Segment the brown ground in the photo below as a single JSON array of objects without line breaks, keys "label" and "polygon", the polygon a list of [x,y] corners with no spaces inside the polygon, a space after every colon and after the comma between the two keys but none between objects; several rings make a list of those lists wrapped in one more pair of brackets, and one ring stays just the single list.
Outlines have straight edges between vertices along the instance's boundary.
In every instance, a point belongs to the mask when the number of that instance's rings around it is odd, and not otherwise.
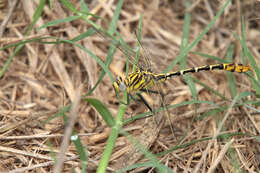
[{"label": "brown ground", "polygon": [[[0,172],[15,170],[19,168],[24,168],[30,172],[52,172],[54,166],[47,141],[51,142],[55,152],[59,152],[65,125],[62,118],[55,118],[46,124],[42,123],[80,95],[84,94],[96,83],[101,69],[94,60],[74,46],[68,44],[50,45],[39,43],[29,43],[14,58],[0,82],[0,107]],[[163,126],[155,125],[151,118],[133,122],[123,128],[138,138],[140,142],[149,147],[151,152],[155,153],[168,150],[178,144],[183,144],[206,137],[211,137],[219,133],[218,128],[220,122],[224,123],[221,133],[227,133],[241,132],[256,136],[260,133],[260,121],[259,114],[251,114],[257,112],[245,106],[230,109],[198,120],[194,119],[211,109],[215,105],[200,104],[184,106],[169,111],[171,120],[173,124],[174,136],[171,132],[168,120]],[[178,55],[180,47],[185,9],[182,0],[164,0],[159,3],[155,0],[149,2],[145,0],[133,1],[128,0],[124,3],[117,29],[131,46],[136,40],[133,33],[136,29],[140,13],[143,13],[143,46],[148,50],[152,57],[153,67],[156,66],[155,72],[161,72]],[[177,172],[198,172],[215,172],[219,173],[230,172],[260,172],[260,149],[259,141],[252,137],[235,135],[235,136],[219,140],[206,140],[176,150],[159,158],[161,162]],[[248,1],[236,1],[227,8],[216,24],[192,50],[221,58],[226,56],[227,49],[231,43],[235,43],[234,62],[242,62],[240,45],[231,32],[241,35],[241,16],[245,17],[247,45],[260,66],[260,19],[260,2],[252,0]],[[89,154],[88,172],[94,172],[103,153],[110,130],[97,112],[84,101],[81,101],[75,114],[79,116],[75,121],[74,130],[81,135],[81,142],[87,147]],[[0,0],[3,4],[0,11],[0,20],[2,24],[0,30],[0,42],[1,46],[21,41],[27,27],[32,21],[32,17],[37,4],[32,1],[11,1],[16,3],[13,9],[4,4],[4,0]],[[191,14],[190,43],[199,35],[223,4],[219,1],[194,1],[190,10]],[[143,162],[145,158],[131,146],[131,142],[124,136],[119,136],[109,164],[109,170],[116,170],[130,164]],[[70,39],[87,30],[89,26],[83,19],[30,33],[30,37],[35,38],[47,35]],[[165,88],[167,95],[166,100],[168,104],[175,104],[192,100],[192,96],[182,77],[178,77],[168,82]],[[111,80],[106,76],[91,96],[100,100],[109,108],[114,116],[117,112],[119,105],[112,87]],[[206,72],[192,75],[227,97],[231,99],[227,78],[224,72]],[[91,11],[104,19],[102,24],[105,28],[112,17],[116,3],[111,1],[100,3],[91,0],[89,6]],[[64,18],[72,14],[59,3],[54,3],[53,11],[46,5],[43,14],[35,27],[38,27],[50,21]],[[96,35],[81,42],[83,46],[89,49],[104,61],[107,51],[104,45],[107,41]],[[80,163],[74,145],[70,144],[65,155],[72,160],[65,163],[63,172],[71,172],[73,167],[79,173]],[[220,106],[229,106],[232,101],[225,101],[207,90],[196,84],[199,99],[211,101]],[[243,74],[234,74],[238,93],[249,91],[254,91],[247,76]],[[116,75],[123,75],[125,58],[118,50],[109,69]],[[188,67],[210,64],[217,62],[189,53],[187,63]],[[133,114],[146,111],[145,107],[132,104],[127,110],[126,118]],[[0,52],[1,68],[15,49],[13,47]],[[233,142],[230,149],[226,149],[229,142]],[[246,99],[253,101],[257,99],[251,96]],[[79,8],[78,0],[74,5]],[[78,91],[80,85],[82,89],[80,94]],[[37,164],[39,168],[32,168]],[[223,120],[226,114],[228,119]]]}]

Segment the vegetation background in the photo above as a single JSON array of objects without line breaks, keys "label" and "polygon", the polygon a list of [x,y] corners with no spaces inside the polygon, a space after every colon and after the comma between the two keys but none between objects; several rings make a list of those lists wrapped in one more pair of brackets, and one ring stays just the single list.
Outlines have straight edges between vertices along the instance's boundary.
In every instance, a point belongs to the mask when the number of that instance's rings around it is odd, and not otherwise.
[{"label": "vegetation background", "polygon": [[[113,171],[152,172],[156,170],[160,172],[170,171],[175,172],[260,172],[260,151],[259,138],[260,128],[259,105],[260,23],[260,1],[253,0],[241,1],[198,0],[194,1],[168,0],[133,0],[118,1],[112,0],[94,1],[36,1],[0,0],[0,42],[1,46],[0,57],[1,71],[0,88],[0,172],[95,172],[98,168],[98,172]],[[168,118],[161,115],[157,116],[165,120],[164,124],[157,124],[157,118],[149,118],[132,121],[134,116],[145,112],[149,113],[144,105],[133,103],[127,106],[126,113],[122,115],[131,122],[121,127],[123,121],[116,118],[120,103],[112,87],[112,76],[124,76],[127,56],[113,46],[109,47],[115,28],[129,46],[135,47],[137,43],[136,32],[142,19],[142,46],[149,52],[154,72],[158,73],[203,65],[227,62],[242,63],[251,65],[255,73],[244,74],[220,72],[206,72],[195,74],[189,77],[177,77],[162,85],[167,105],[171,105]],[[157,97],[147,95],[145,97],[151,104]],[[105,39],[99,34],[92,34],[97,31],[109,36]],[[114,134],[114,143],[106,140]],[[86,4],[89,11],[84,13],[80,11],[85,9]],[[178,65],[168,69],[173,62]],[[96,84],[96,89],[87,95]],[[219,17],[214,17],[223,10]],[[111,65],[107,65],[111,57]],[[212,22],[212,27],[207,29]],[[223,8],[226,2],[228,6]],[[171,132],[171,124],[174,134]],[[126,133],[131,134],[130,138]]]}]

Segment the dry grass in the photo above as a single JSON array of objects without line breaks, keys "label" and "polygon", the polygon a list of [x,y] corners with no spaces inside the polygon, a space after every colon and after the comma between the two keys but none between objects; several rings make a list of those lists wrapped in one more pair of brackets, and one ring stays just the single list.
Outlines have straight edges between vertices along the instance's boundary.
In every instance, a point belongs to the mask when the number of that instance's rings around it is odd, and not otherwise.
[{"label": "dry grass", "polygon": [[[51,172],[54,168],[54,163],[50,153],[62,151],[66,157],[63,172],[80,172],[80,160],[73,144],[63,144],[60,149],[65,127],[74,125],[66,125],[60,116],[46,123],[42,123],[73,101],[74,104],[68,115],[75,118],[74,130],[79,134],[83,146],[87,146],[88,156],[88,172],[94,172],[97,168],[111,130],[96,111],[84,101],[77,103],[79,93],[84,94],[96,83],[101,70],[97,63],[84,52],[75,46],[68,44],[55,45],[39,43],[28,43],[14,58],[0,82],[0,120],[0,172],[22,172],[28,170],[28,172]],[[174,138],[171,133],[168,121],[161,127],[155,127],[152,119],[139,120],[124,126],[125,130],[137,137],[139,141],[150,147],[149,152],[158,153],[167,150],[177,145],[184,144],[207,137],[215,137],[220,134],[234,134],[217,140],[208,139],[185,146],[177,148],[174,151],[157,158],[165,165],[177,172],[260,172],[260,144],[253,136],[259,135],[260,125],[259,113],[244,106],[229,107],[225,110],[197,120],[201,115],[216,107],[205,104],[183,106],[170,110],[170,117],[174,127]],[[134,34],[139,20],[139,13],[143,13],[143,45],[151,53],[153,65],[157,67],[155,72],[162,72],[178,53],[180,48],[185,8],[183,1],[153,1],[149,4],[146,0],[132,1],[128,0],[124,3],[118,23],[118,30],[128,44],[133,46],[136,41]],[[231,43],[235,43],[234,62],[241,62],[241,48],[239,43],[234,37],[232,32],[241,35],[241,16],[245,17],[247,45],[252,52],[256,62],[260,66],[260,11],[260,2],[252,1],[238,1],[227,8],[215,25],[192,51],[216,56],[220,58],[225,57],[228,48]],[[1,47],[24,40],[23,36],[27,27],[31,22],[37,4],[31,1],[17,1],[13,6],[1,5],[0,20],[2,24],[0,30],[0,41]],[[193,1],[189,10],[192,14],[190,40],[194,40],[214,16],[222,4],[218,1],[205,1]],[[133,149],[128,138],[123,135],[118,138],[110,160],[108,171],[123,168],[130,164],[140,163],[146,160],[141,153]],[[71,22],[33,32],[27,37],[34,38],[50,35],[66,39],[70,39],[87,30],[89,25],[82,20]],[[174,104],[193,100],[192,96],[182,77],[169,81],[165,88],[167,104]],[[91,96],[102,101],[115,116],[119,105],[113,90],[111,80],[106,76]],[[194,76],[231,100],[231,96],[225,72],[204,72]],[[113,14],[116,2],[111,1],[90,1],[89,9],[95,14],[106,20],[96,20],[99,24],[106,28]],[[52,11],[47,5],[44,9],[44,14],[37,23],[35,27],[39,27],[50,21],[64,18],[71,15],[61,4],[55,1]],[[104,60],[107,53],[107,41],[102,39],[98,36],[93,36],[81,41],[82,45]],[[224,101],[208,90],[196,84],[198,99],[211,101],[220,106],[227,106],[232,105],[231,101]],[[109,69],[116,75],[123,75],[126,57],[118,50]],[[254,91],[248,76],[241,74],[235,74],[237,92]],[[217,63],[190,53],[187,62],[188,67]],[[0,52],[0,62],[2,67],[13,52],[15,48],[9,48]],[[130,117],[132,112],[144,112],[146,107],[133,104],[128,107],[126,116]],[[248,96],[247,100],[256,100],[256,96]],[[235,132],[247,133],[251,135],[236,135]],[[74,6],[79,8],[79,2],[75,1]],[[137,168],[135,173],[145,168]],[[222,122],[222,129],[217,129]],[[56,165],[56,172],[60,168]],[[153,131],[157,128],[158,132]]]}]

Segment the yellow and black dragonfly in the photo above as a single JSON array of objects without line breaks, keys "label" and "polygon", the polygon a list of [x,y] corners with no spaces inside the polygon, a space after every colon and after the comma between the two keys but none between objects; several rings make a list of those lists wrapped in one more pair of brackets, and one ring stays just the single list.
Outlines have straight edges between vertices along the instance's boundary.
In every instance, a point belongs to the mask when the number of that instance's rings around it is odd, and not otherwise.
[{"label": "yellow and black dragonfly", "polygon": [[[243,73],[248,71],[252,71],[251,66],[242,64],[230,63],[225,63],[209,65],[205,65],[172,72],[166,73],[155,73],[152,71],[150,59],[151,59],[150,55],[147,50],[143,48],[141,42],[137,39],[139,46],[143,51],[139,54],[140,58],[137,62],[135,57],[137,52],[121,41],[117,40],[117,42],[112,42],[116,48],[118,48],[124,55],[128,57],[131,64],[137,68],[131,73],[122,78],[123,77],[118,76],[113,84],[113,87],[116,93],[123,92],[121,91],[126,91],[128,96],[127,99],[127,106],[130,102],[130,98],[135,100],[133,96],[137,95],[149,110],[153,113],[153,110],[141,93],[143,92],[150,93],[161,94],[161,100],[163,103],[163,95],[162,91],[155,91],[160,89],[162,87],[154,87],[157,85],[170,79],[174,77],[181,76],[190,73],[195,73],[205,71],[221,70],[233,72]],[[96,30],[99,35],[110,42],[111,42],[107,35],[100,31]],[[166,104],[161,103],[161,107]]]}]

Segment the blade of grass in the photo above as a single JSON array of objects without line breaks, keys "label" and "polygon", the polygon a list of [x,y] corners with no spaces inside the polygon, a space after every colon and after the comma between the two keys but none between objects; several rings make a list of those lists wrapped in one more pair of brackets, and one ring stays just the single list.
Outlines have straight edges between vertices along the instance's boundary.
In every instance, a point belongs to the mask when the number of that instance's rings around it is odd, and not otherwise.
[{"label": "blade of grass", "polygon": [[159,172],[170,172],[168,171],[173,172],[167,167],[166,167],[160,163],[156,156],[157,155],[155,155],[148,151],[149,150],[144,147],[146,146],[144,146],[137,140],[131,135],[130,135],[126,132],[125,131],[121,131],[122,134],[128,137],[128,138],[131,142],[132,143],[136,146],[135,147],[139,149],[139,152],[142,152],[146,158],[148,158],[152,163],[153,167],[155,167],[158,173]]},{"label": "blade of grass", "polygon": [[[116,172],[117,173],[125,173],[125,172],[133,170],[133,169],[145,167],[150,168],[154,167],[154,166],[153,162],[149,161],[150,162],[139,163],[132,165],[126,167]],[[160,165],[165,169],[163,170],[167,172],[171,172],[175,173],[175,172],[166,166],[165,165]]]},{"label": "blade of grass", "polygon": [[[183,33],[181,42],[180,53],[181,54],[188,45],[189,35],[191,19],[191,15],[190,12],[186,12],[184,16],[184,20],[183,31],[182,29]],[[180,60],[180,69],[185,69],[187,64],[187,58],[186,53]],[[186,5],[186,9],[188,9],[191,5],[191,3],[187,0],[186,0],[185,7]]]},{"label": "blade of grass", "polygon": [[[84,20],[90,24],[97,30],[101,32],[103,32],[111,38],[115,38],[112,35],[115,33],[116,29],[116,24],[118,20],[121,8],[122,8],[123,0],[120,0],[117,5],[113,16],[109,27],[108,31],[103,30],[103,29],[88,18],[89,16],[93,16],[97,18],[99,17],[95,15],[88,13],[88,9],[86,4],[82,1],[81,0],[81,4],[83,4],[81,10],[84,10],[82,11],[77,11],[77,9],[67,0],[62,0],[63,5],[72,11],[76,16],[67,17],[67,18],[54,21],[47,23],[39,28],[38,29],[44,28],[45,27],[54,25],[66,22],[68,22],[79,19],[80,18]],[[109,66],[112,61],[116,48],[115,46],[110,46],[105,63],[107,67]],[[89,90],[89,91],[85,96],[89,95],[95,90],[99,83],[100,83],[107,72],[107,70],[106,70],[102,67],[103,68],[94,87]]]},{"label": "blade of grass", "polygon": [[85,100],[93,106],[99,113],[102,117],[105,122],[106,122],[109,127],[113,127],[115,124],[114,119],[108,108],[101,102],[97,99],[93,98],[86,98]]},{"label": "blade of grass", "polygon": [[238,173],[242,173],[244,171],[242,171],[240,162],[237,153],[236,155],[235,147],[234,149],[233,147],[229,149],[227,154],[226,154],[229,159],[229,161],[231,165],[233,171]]},{"label": "blade of grass", "polygon": [[88,7],[87,6],[87,5],[84,0],[80,0],[80,11],[88,13],[89,11]]},{"label": "blade of grass", "polygon": [[71,39],[71,41],[76,42],[82,40],[87,37],[92,36],[95,32],[96,31],[92,28],[90,28],[90,30],[89,28],[87,32],[84,32],[77,36]]},{"label": "blade of grass", "polygon": [[76,133],[77,132],[72,131],[72,135],[71,138],[70,138],[76,148],[77,152],[78,153],[80,157],[81,167],[81,172],[83,173],[87,172],[86,171],[88,160],[88,152],[86,152],[87,150],[88,149],[83,146],[79,137]]},{"label": "blade of grass", "polygon": [[[112,153],[117,138],[120,130],[122,126],[123,117],[125,113],[127,107],[128,106],[124,104],[120,104],[119,109],[117,113],[116,119],[115,121],[115,125],[112,127],[110,135],[107,141],[107,143],[104,151],[100,162],[97,171],[97,173],[105,173],[109,162],[110,157]],[[123,101],[127,102],[126,101],[127,99],[127,95],[126,91],[124,92]]]},{"label": "blade of grass", "polygon": [[205,88],[210,91],[214,94],[220,97],[221,99],[228,100],[225,96],[220,93],[207,85],[203,83],[199,80],[193,77],[192,78],[195,83],[197,83]]},{"label": "blade of grass", "polygon": [[185,48],[184,49],[174,60],[166,69],[164,72],[165,73],[169,72],[173,67],[173,66],[177,64],[183,56],[187,55],[188,52],[199,42],[202,38],[210,29],[215,23],[216,21],[224,11],[225,8],[230,4],[231,0],[227,0],[223,6],[218,12],[216,15],[210,22],[197,38],[188,46]]},{"label": "blade of grass", "polygon": [[55,163],[57,160],[53,145],[52,144],[50,140],[51,139],[47,139],[46,143],[48,147],[50,150],[50,155],[53,159]]},{"label": "blade of grass", "polygon": [[[200,142],[212,140],[214,138],[212,137],[206,137],[199,139],[190,141],[190,142],[184,144],[178,145],[175,146],[165,151],[161,152],[157,154],[155,154],[159,157],[163,156],[179,149],[188,147],[189,146],[193,145]],[[224,138],[229,138],[235,136],[251,136],[250,134],[239,132],[236,132],[232,133],[223,133],[217,136],[216,135],[216,139],[220,140]]]},{"label": "blade of grass", "polygon": [[[44,6],[46,2],[46,0],[41,0],[33,16],[33,18],[32,22],[28,27],[26,30],[25,34],[24,35],[25,37],[29,35],[32,30],[33,27],[38,20],[40,18],[43,11]],[[9,65],[12,61],[14,57],[18,54],[25,44],[23,43],[19,43],[19,45],[14,49],[14,53],[10,55],[10,56],[4,65],[0,72],[0,78],[2,77],[8,68]]]},{"label": "blade of grass", "polygon": [[[182,54],[185,49],[186,48],[188,47],[188,43],[190,30],[191,19],[191,15],[189,11],[187,10],[184,16],[184,20],[183,31],[182,29],[183,33],[181,42],[180,53],[178,54]],[[187,74],[183,76],[183,77],[191,92],[193,99],[194,106],[195,112],[196,114],[197,110],[197,105],[196,103],[198,100],[196,88],[194,82],[190,76],[191,75]],[[181,70],[186,68],[187,64],[187,54],[183,54],[182,58],[180,60],[180,68]],[[190,0],[185,0],[185,8],[188,9],[190,8],[191,4],[189,1]],[[191,127],[193,123],[193,119],[191,123],[190,122],[190,127]],[[187,133],[188,129],[189,131],[189,127],[186,132]]]},{"label": "blade of grass", "polygon": [[120,44],[122,47],[124,52],[123,52],[126,57],[126,66],[125,75],[127,76],[129,72],[129,58],[130,56],[128,50],[129,50],[128,46],[122,37],[118,32],[115,32],[115,33],[118,38],[119,43],[116,44]]},{"label": "blade of grass", "polygon": [[[137,50],[136,53],[134,64],[138,64],[140,56],[141,45],[142,33],[142,27],[143,23],[142,19],[142,15],[140,15],[139,18],[137,32],[137,36],[136,34],[137,38],[137,41],[138,39],[136,50]],[[133,72],[136,71],[136,67],[137,69],[136,65],[134,65],[132,70]]]},{"label": "blade of grass", "polygon": [[[112,82],[114,82],[114,78],[112,73],[111,72],[108,68],[108,67],[102,60],[89,50],[84,47],[80,44],[77,44],[76,41],[80,41],[79,40],[84,38],[88,36],[93,34],[93,28],[82,34],[80,35],[75,37],[71,40],[65,40],[55,37],[48,37],[36,38],[28,40],[25,40],[19,43],[15,43],[10,45],[8,45],[2,48],[0,48],[0,50],[2,50],[19,45],[17,46],[23,45],[27,43],[34,42],[38,42],[46,44],[55,44],[64,43],[68,43],[72,44],[86,52],[86,53],[90,55],[90,57],[94,58],[94,59],[102,68],[108,75],[110,78]],[[58,41],[41,41],[45,39],[54,39]]]},{"label": "blade of grass", "polygon": [[84,47],[81,45],[69,40],[61,40],[61,39],[59,40],[65,43],[69,43],[74,45],[78,47],[84,51],[88,54],[90,55],[90,57],[94,58],[96,62],[100,65],[105,72],[106,73],[107,73],[113,83],[114,81],[113,74],[111,72],[108,67],[102,60],[89,50]]},{"label": "blade of grass", "polygon": [[58,117],[64,117],[67,112],[69,112],[70,108],[71,110],[71,105],[68,105],[68,106],[61,108],[58,113],[55,114],[43,122],[45,124],[54,119]]},{"label": "blade of grass", "polygon": [[[159,112],[168,110],[177,108],[183,106],[192,104],[196,103],[197,104],[205,104],[216,105],[212,102],[208,101],[196,101],[198,102],[191,101],[188,101],[184,102],[172,105],[169,105],[165,107],[162,107],[158,109],[154,110],[154,113],[158,113]],[[145,112],[134,116],[130,118],[124,120],[123,124],[125,125],[132,122],[133,121],[134,121],[138,119],[146,118],[151,116],[154,115],[153,113],[149,111],[150,112]]]},{"label": "blade of grass", "polygon": [[[109,27],[108,31],[103,33],[108,33],[109,35],[113,35],[116,31],[117,24],[119,17],[120,12],[123,4],[123,0],[120,0],[117,4],[114,14],[112,18],[112,20]],[[116,47],[111,44],[108,51],[107,56],[105,63],[107,67],[111,64],[114,54],[116,50]],[[93,88],[92,87],[86,95],[88,95],[92,93],[96,88],[98,85],[102,80],[105,74],[105,71],[102,71],[99,76],[97,81]],[[84,17],[83,19],[89,23],[92,24],[88,18]],[[97,27],[97,25],[91,25],[95,27],[95,29],[100,30],[100,27]],[[101,31],[103,31],[102,29]]]},{"label": "blade of grass", "polygon": [[58,25],[64,23],[71,22],[79,19],[81,17],[79,16],[71,16],[61,19],[56,20],[48,22],[41,26],[37,28],[37,31],[42,30],[40,29],[46,28],[52,26]]},{"label": "blade of grass", "polygon": [[[232,73],[232,72],[227,71],[226,74],[227,74],[227,78],[229,85],[230,91],[233,99],[237,94],[236,86],[235,82],[235,79]],[[228,62],[232,62],[232,58],[233,54],[234,45],[230,45],[228,49],[226,59]]]},{"label": "blade of grass", "polygon": [[220,63],[228,63],[228,61],[224,59],[221,59],[215,56],[210,55],[198,52],[190,51],[190,53],[197,55],[198,55],[204,58],[211,59]]},{"label": "blade of grass", "polygon": [[[242,45],[243,50],[245,53],[245,54],[248,58],[251,64],[251,65],[255,71],[256,73],[256,77],[257,75],[258,80],[260,80],[260,69],[257,65],[257,64],[248,48],[247,49],[246,42],[246,33],[245,29],[244,16],[242,19],[242,39],[243,40],[237,39],[240,40],[240,44]],[[245,63],[244,61],[243,63]]]},{"label": "blade of grass", "polygon": [[202,114],[197,118],[195,119],[199,121],[207,117],[212,116],[224,111],[228,108],[227,106],[223,106],[221,107],[220,107],[213,109],[210,110],[205,112]]},{"label": "blade of grass", "polygon": [[79,12],[77,10],[69,0],[61,0],[61,1],[65,7],[66,7],[71,11],[74,13],[75,13]]},{"label": "blade of grass", "polygon": [[[245,28],[244,17],[242,17],[242,26],[241,24],[242,30],[242,40],[240,42],[242,46],[243,50],[243,51],[248,58],[250,62],[250,63],[254,70],[256,74],[258,81],[260,80],[260,69],[257,64],[248,48],[247,49],[246,42],[246,33]],[[252,82],[253,87],[256,91],[256,96],[259,97],[260,97],[260,88],[258,84],[256,83],[255,82],[255,81],[251,79],[251,84]]]}]

